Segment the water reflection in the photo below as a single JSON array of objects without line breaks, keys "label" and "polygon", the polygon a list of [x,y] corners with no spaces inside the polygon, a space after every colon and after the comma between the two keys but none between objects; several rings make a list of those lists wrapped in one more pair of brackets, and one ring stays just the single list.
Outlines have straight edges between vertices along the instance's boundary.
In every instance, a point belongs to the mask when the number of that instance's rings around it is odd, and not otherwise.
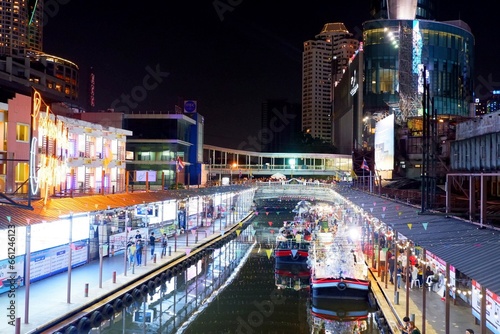
[{"label": "water reflection", "polygon": [[374,318],[374,312],[376,312],[376,308],[371,306],[369,302],[364,300],[336,300],[329,298],[311,298],[310,303],[310,307],[308,308],[309,322],[311,326],[311,333],[333,333],[337,334],[358,333],[379,333],[377,325]]},{"label": "water reflection", "polygon": [[255,245],[253,227],[249,226],[246,230],[241,232],[239,236],[218,248],[206,249],[203,256],[193,258],[186,267],[153,291],[143,295],[135,295],[133,303],[114,316],[112,320],[101,324],[99,333],[180,333],[195,319],[194,314],[199,313],[217,297],[219,293],[232,283],[234,278]]},{"label": "water reflection", "polygon": [[310,285],[310,280],[311,274],[306,262],[302,262],[296,263],[280,263],[276,260],[275,267],[275,284],[278,289],[293,289],[297,291],[303,289],[309,289]]}]

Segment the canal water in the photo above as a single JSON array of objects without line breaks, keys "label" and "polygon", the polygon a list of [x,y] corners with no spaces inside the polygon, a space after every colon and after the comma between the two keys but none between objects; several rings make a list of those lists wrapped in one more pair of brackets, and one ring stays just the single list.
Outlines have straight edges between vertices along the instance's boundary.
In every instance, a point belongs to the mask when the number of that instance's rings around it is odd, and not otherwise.
[{"label": "canal water", "polygon": [[[214,249],[205,257],[171,280],[154,294],[134,304],[100,329],[100,333],[179,333],[202,334],[248,333],[262,334],[317,333],[333,334],[362,333],[370,334],[381,333],[376,324],[376,309],[365,303],[338,301],[328,301],[313,305],[308,287],[296,283],[301,268],[290,268],[290,274],[276,271],[273,253],[275,237],[284,221],[293,220],[296,200],[272,200],[258,207],[250,225],[235,239],[218,249]],[[288,279],[290,284],[282,284]]]}]

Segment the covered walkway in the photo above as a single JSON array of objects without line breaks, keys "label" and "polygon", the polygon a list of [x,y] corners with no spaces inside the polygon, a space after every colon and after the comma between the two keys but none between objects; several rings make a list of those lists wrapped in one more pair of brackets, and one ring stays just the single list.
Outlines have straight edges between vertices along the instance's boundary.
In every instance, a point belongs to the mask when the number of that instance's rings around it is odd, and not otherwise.
[{"label": "covered walkway", "polygon": [[298,176],[331,176],[341,180],[351,175],[352,165],[352,158],[350,155],[332,154],[308,153],[278,153],[254,152],[204,145],[204,160],[208,164],[207,171],[212,178],[219,179],[223,177],[229,177],[232,181],[234,178],[268,176],[278,172],[283,174],[290,178]]}]

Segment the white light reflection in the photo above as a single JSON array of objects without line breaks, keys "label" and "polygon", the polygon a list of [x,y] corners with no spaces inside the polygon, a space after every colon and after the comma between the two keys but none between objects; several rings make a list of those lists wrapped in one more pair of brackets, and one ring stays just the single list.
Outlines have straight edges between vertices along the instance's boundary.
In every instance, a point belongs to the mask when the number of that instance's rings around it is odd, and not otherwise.
[{"label": "white light reflection", "polygon": [[177,332],[179,334],[183,333],[191,323],[195,321],[198,315],[205,310],[208,305],[222,292],[225,288],[231,284],[247,260],[256,244],[255,241],[248,249],[245,255],[242,259],[229,278],[216,290],[214,290],[212,294],[204,300],[202,301],[200,306],[180,327]]}]

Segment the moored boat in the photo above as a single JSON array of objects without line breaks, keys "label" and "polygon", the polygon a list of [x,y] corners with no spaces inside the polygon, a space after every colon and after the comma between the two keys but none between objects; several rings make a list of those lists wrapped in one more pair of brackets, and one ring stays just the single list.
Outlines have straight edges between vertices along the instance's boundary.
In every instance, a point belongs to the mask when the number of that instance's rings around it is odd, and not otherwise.
[{"label": "moored boat", "polygon": [[308,262],[311,269],[311,292],[313,298],[358,299],[367,300],[370,289],[370,282],[367,277],[368,273],[368,267],[365,262],[364,257],[356,237],[357,231],[357,226],[349,226],[340,220],[335,222],[337,228],[330,228],[328,232],[316,231],[311,244],[311,248]]},{"label": "moored boat", "polygon": [[309,242],[300,240],[299,242],[295,239],[290,239],[286,240],[277,240],[276,246],[274,252],[275,259],[277,264],[284,263],[306,263],[308,257],[309,251]]},{"label": "moored boat", "polygon": [[282,263],[298,263],[296,262],[304,263],[307,261],[310,245],[309,241],[311,234],[307,226],[308,223],[300,220],[294,221],[285,221],[283,225],[280,229],[277,237],[274,252],[275,259],[277,264]]},{"label": "moored boat", "polygon": [[311,278],[311,286],[313,298],[326,298],[349,299],[361,299],[363,300],[368,298],[368,294],[370,290],[370,281],[361,279],[338,277],[328,277],[324,278]]}]

